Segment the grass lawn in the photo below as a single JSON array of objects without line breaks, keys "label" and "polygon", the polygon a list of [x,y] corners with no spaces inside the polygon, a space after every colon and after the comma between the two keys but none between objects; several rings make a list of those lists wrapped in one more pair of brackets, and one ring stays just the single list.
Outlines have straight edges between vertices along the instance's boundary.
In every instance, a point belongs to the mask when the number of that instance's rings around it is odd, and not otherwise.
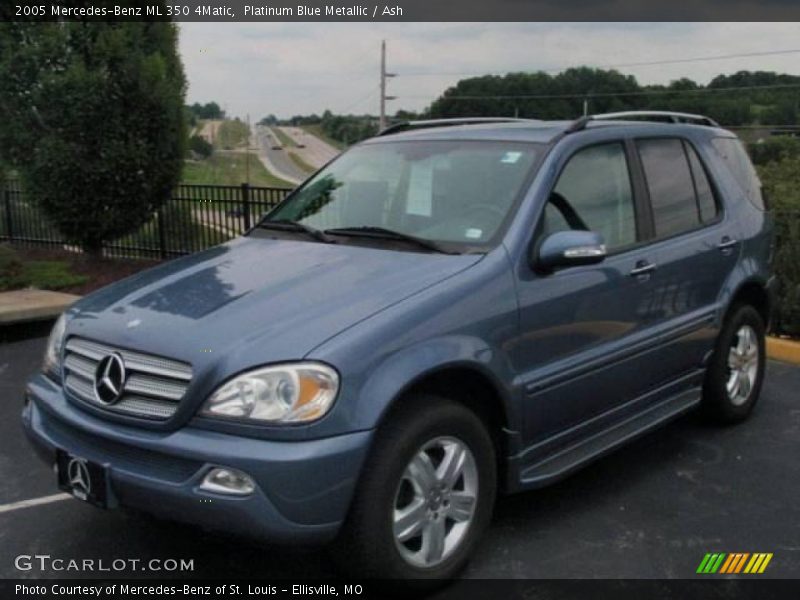
[{"label": "grass lawn", "polygon": [[89,279],[88,275],[81,275],[73,272],[68,264],[55,261],[32,261],[24,264],[24,277],[29,285],[36,288],[45,289],[61,289],[68,288],[83,284]]},{"label": "grass lawn", "polygon": [[307,125],[301,126],[301,128],[324,141],[335,148],[342,150],[346,149],[347,145],[337,140],[332,139],[326,135],[319,124],[315,124],[313,125]]},{"label": "grass lawn", "polygon": [[55,261],[29,261],[21,264],[19,270],[12,272],[0,273],[0,291],[29,288],[53,290],[62,290],[79,286],[86,283],[89,279],[89,275],[80,275],[73,272],[69,264]]},{"label": "grass lawn", "polygon": [[301,158],[298,154],[290,150],[288,154],[290,158],[295,164],[299,168],[304,171],[308,173],[312,173],[316,171],[314,167]]},{"label": "grass lawn", "polygon": [[275,134],[282,145],[288,148],[296,147],[297,143],[278,127],[274,125],[271,129]]},{"label": "grass lawn", "polygon": [[[247,182],[246,154],[242,152],[230,153],[217,152],[208,159],[197,161],[185,161],[182,182],[188,184],[223,185],[238,185]],[[294,188],[294,185],[277,177],[267,170],[255,154],[251,153],[249,163],[249,183],[254,186]]]},{"label": "grass lawn", "polygon": [[[213,214],[213,209],[206,205],[199,205],[194,215],[189,203],[173,201],[162,208],[165,248],[169,252],[195,252],[224,242],[233,237],[232,231],[220,230],[227,224],[224,216]],[[155,249],[154,255],[158,255],[160,242],[157,218],[147,223],[137,231],[121,239],[116,243],[125,246]],[[219,227],[213,227],[200,222],[203,218],[217,223]],[[224,205],[221,210],[228,209],[230,205]]]},{"label": "grass lawn", "polygon": [[19,289],[31,287],[40,289],[59,290],[76,287],[86,283],[90,279],[88,275],[76,273],[69,262],[53,260],[45,260],[27,259],[9,246],[4,245],[0,247],[0,291]]}]

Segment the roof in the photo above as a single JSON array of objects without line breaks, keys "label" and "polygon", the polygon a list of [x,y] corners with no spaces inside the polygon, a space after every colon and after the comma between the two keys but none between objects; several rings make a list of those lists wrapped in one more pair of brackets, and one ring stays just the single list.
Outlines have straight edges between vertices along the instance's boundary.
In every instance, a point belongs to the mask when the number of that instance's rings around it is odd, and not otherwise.
[{"label": "roof", "polygon": [[409,129],[369,139],[369,143],[402,140],[456,140],[463,139],[493,141],[514,141],[547,143],[563,133],[572,121],[531,121],[496,122],[475,124],[434,126],[417,129]]},{"label": "roof", "polygon": [[[601,115],[582,118],[576,121],[568,120],[549,121],[512,119],[446,119],[404,124],[386,130],[365,143],[379,143],[391,140],[396,141],[421,140],[431,141],[438,140],[513,141],[546,144],[566,135],[576,135],[582,132],[595,130],[599,128],[625,128],[630,135],[667,135],[682,132],[714,131],[716,135],[735,136],[730,132],[720,128],[712,121],[701,124],[680,121],[670,122],[641,120],[636,113],[618,113],[622,116],[631,116],[631,120],[616,118],[617,114]],[[654,115],[663,116],[673,113],[639,113],[643,116]],[[707,117],[695,116],[700,120]]]}]

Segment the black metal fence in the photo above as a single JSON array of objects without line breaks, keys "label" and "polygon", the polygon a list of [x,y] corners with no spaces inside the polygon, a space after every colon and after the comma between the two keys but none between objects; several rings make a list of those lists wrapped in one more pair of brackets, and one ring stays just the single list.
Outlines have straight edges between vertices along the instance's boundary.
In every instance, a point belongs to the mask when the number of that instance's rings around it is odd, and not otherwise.
[{"label": "black metal fence", "polygon": [[[286,188],[217,185],[182,185],[176,187],[170,200],[146,223],[137,231],[104,246],[104,255],[121,257],[166,258],[195,252],[224,242],[241,234],[255,224],[260,217],[279,203],[291,190]],[[2,217],[0,221],[0,241],[11,241],[25,245],[62,247],[67,244],[55,227],[49,223],[35,203],[24,192],[17,181],[6,181],[3,193]]]}]

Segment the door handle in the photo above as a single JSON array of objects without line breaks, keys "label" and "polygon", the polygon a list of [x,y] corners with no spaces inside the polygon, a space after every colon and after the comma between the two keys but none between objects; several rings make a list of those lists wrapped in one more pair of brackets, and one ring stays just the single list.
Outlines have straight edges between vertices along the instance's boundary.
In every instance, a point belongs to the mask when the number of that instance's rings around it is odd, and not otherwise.
[{"label": "door handle", "polygon": [[720,242],[717,246],[719,250],[725,252],[730,250],[738,244],[738,240],[731,238],[728,236],[724,236]]},{"label": "door handle", "polygon": [[634,268],[630,271],[629,275],[633,277],[640,277],[638,276],[648,275],[656,270],[657,266],[655,263],[648,263],[645,261],[639,261]]}]

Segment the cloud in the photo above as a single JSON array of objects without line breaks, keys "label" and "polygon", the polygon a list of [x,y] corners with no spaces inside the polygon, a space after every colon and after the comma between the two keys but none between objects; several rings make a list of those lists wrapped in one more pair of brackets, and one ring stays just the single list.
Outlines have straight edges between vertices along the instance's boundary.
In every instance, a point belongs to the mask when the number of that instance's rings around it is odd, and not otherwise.
[{"label": "cloud", "polygon": [[[378,77],[380,40],[387,39],[388,70],[398,74],[389,84],[389,94],[398,96],[389,109],[423,109],[448,86],[471,74],[550,69],[584,64],[598,66],[800,48],[800,23],[181,23],[180,47],[189,83],[188,102],[217,100],[230,114],[258,119],[271,112],[283,117],[328,110],[378,113]],[[652,66],[620,67],[621,71],[635,75],[641,83],[665,83],[684,76],[705,83],[717,74],[746,70],[772,70],[800,75],[800,53]]]}]

